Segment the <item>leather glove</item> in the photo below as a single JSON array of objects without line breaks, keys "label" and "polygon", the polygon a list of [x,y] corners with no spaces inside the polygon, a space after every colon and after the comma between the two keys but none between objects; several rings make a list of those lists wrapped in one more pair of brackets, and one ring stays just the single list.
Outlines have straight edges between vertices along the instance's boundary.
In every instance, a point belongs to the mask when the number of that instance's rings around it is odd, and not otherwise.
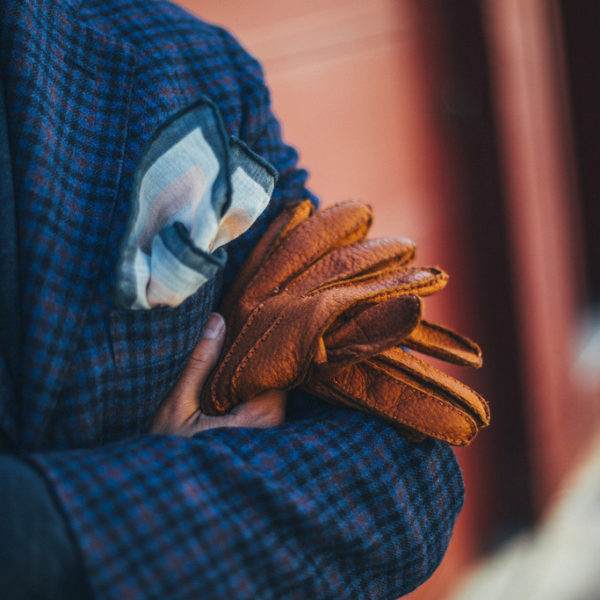
[{"label": "leather glove", "polygon": [[[220,309],[229,324],[224,354],[201,398],[201,409],[208,414],[218,414],[268,388],[288,389],[300,385],[333,402],[342,402],[381,416],[399,425],[455,443],[471,438],[475,431],[469,411],[477,413],[485,402],[464,386],[401,350],[388,350],[399,342],[430,354],[464,364],[480,364],[480,350],[465,338],[420,319],[422,307],[421,297],[443,289],[447,275],[438,269],[406,266],[414,257],[414,244],[407,240],[384,239],[364,240],[373,219],[369,207],[356,202],[342,203],[312,216],[312,206],[308,201],[289,206],[273,223],[244,265]],[[446,389],[443,401],[438,400],[445,383]],[[428,389],[422,382],[428,378],[433,380]],[[411,401],[398,402],[408,393]],[[374,385],[378,395],[372,396],[370,388]],[[467,411],[460,408],[467,397]]]},{"label": "leather glove", "polygon": [[220,308],[228,324],[222,357],[201,399],[201,409],[208,414],[219,414],[266,389],[290,389],[303,383],[312,365],[336,368],[349,362],[335,360],[353,351],[351,347],[338,348],[330,344],[329,353],[323,338],[341,322],[350,322],[352,317],[372,308],[381,318],[374,326],[367,348],[360,348],[360,357],[374,354],[397,343],[408,335],[418,323],[421,315],[420,297],[410,290],[438,288],[447,276],[437,269],[400,267],[414,251],[411,241],[392,239],[364,240],[373,219],[370,208],[358,202],[342,203],[312,216],[313,207],[308,200],[290,207],[276,219],[242,268]]}]

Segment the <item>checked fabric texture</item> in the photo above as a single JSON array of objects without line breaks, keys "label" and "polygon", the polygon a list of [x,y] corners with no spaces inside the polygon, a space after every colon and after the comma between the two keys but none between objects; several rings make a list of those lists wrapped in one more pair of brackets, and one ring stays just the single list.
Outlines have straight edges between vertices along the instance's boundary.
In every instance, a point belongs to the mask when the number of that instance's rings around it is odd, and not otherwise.
[{"label": "checked fabric texture", "polygon": [[[163,0],[4,0],[0,6],[0,65],[5,85],[17,217],[22,325],[22,381],[15,391],[4,363],[0,360],[0,430],[49,481],[81,552],[94,599],[179,599],[396,598],[424,582],[442,558],[463,497],[462,479],[452,451],[442,442],[409,443],[384,422],[349,409],[326,406],[298,393],[286,424],[268,431],[217,429],[189,439],[145,435],[154,413],[178,377],[201,332],[208,315],[271,220],[289,201],[313,197],[305,188],[307,173],[297,167],[297,154],[281,140],[260,68],[224,30],[204,23]],[[129,311],[115,304],[118,259],[131,214],[134,174],[150,141],[167,121],[205,96],[217,106],[227,136],[235,136],[275,168],[279,177],[268,206],[249,230],[225,246],[228,263],[178,306]]]}]

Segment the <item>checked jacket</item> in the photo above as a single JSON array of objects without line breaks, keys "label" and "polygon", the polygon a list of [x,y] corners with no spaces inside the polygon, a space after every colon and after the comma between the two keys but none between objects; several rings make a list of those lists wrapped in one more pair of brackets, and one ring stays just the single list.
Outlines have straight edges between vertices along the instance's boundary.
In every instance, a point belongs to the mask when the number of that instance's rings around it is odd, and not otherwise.
[{"label": "checked jacket", "polygon": [[[282,142],[260,68],[223,29],[203,23],[176,6],[156,0],[3,0],[1,7],[1,67],[5,85],[17,220],[21,324],[19,364],[21,377],[12,378],[5,360],[0,361],[0,430],[18,452],[44,475],[65,515],[82,557],[92,594],[99,599],[175,599],[396,598],[421,584],[440,562],[463,499],[462,477],[450,448],[431,440],[414,445],[378,419],[295,393],[285,424],[266,430],[220,428],[189,438],[145,434],[156,410],[177,379],[223,289],[266,226],[286,202],[311,196],[305,187],[307,173],[296,166],[297,153]],[[228,264],[179,307],[132,311],[117,308],[114,300],[116,264],[129,213],[133,172],[150,137],[167,119],[204,95],[218,105],[227,133],[238,137],[279,171],[279,179],[268,208],[248,232],[228,245]]]}]

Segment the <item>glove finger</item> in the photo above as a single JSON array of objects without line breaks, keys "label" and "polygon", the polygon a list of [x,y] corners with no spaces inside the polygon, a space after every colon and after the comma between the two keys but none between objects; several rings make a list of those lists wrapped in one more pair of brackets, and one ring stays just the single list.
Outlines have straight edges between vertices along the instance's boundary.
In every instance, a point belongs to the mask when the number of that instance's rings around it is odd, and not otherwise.
[{"label": "glove finger", "polygon": [[349,245],[364,239],[372,223],[372,211],[368,205],[352,201],[338,204],[318,212],[313,216],[301,223],[285,237],[263,263],[261,268],[247,287],[247,296],[254,298],[262,298],[272,294],[273,290],[282,289],[295,278],[300,275],[321,257],[336,248]]},{"label": "glove finger", "polygon": [[483,362],[481,349],[476,343],[452,330],[441,325],[429,322],[423,319],[419,324],[401,344],[406,347],[460,366],[468,366],[478,368],[482,366]]},{"label": "glove finger", "polygon": [[306,200],[288,205],[273,221],[258,242],[249,257],[243,264],[235,280],[229,289],[220,307],[220,311],[227,319],[238,300],[243,294],[245,289],[267,258],[278,246],[285,237],[302,222],[309,218],[314,213],[314,206],[310,201]]},{"label": "glove finger", "polygon": [[368,361],[382,371],[396,379],[410,381],[424,389],[431,390],[436,397],[448,403],[459,407],[470,415],[480,427],[489,425],[490,417],[488,404],[479,394],[461,382],[423,361],[401,348],[391,348],[373,357]]},{"label": "glove finger", "polygon": [[410,294],[377,303],[360,306],[353,310],[344,311],[327,330],[323,336],[327,359],[325,368],[335,370],[354,362],[368,358],[399,343],[407,337],[419,323],[422,310],[422,301],[418,296]]},{"label": "glove finger", "polygon": [[348,279],[336,280],[324,283],[311,291],[306,295],[314,295],[324,293],[341,298],[352,294],[355,298],[372,299],[394,297],[407,294],[413,294],[421,296],[427,296],[443,289],[448,281],[448,275],[443,271],[435,267],[398,267],[392,266],[375,272],[371,272]]},{"label": "glove finger", "polygon": [[331,284],[382,270],[397,269],[402,267],[414,257],[415,249],[414,243],[408,239],[385,238],[380,238],[369,240],[365,240],[333,250],[324,255],[290,283],[286,289],[292,293],[300,294],[326,283]]},{"label": "glove finger", "polygon": [[408,376],[398,378],[388,375],[385,371],[369,361],[364,361],[350,366],[339,371],[330,379],[317,382],[311,381],[303,387],[308,391],[324,399],[347,405],[382,418],[400,428],[438,439],[457,446],[463,446],[472,441],[478,431],[478,427],[472,416],[460,407],[450,402],[434,388],[425,386],[419,381]]}]

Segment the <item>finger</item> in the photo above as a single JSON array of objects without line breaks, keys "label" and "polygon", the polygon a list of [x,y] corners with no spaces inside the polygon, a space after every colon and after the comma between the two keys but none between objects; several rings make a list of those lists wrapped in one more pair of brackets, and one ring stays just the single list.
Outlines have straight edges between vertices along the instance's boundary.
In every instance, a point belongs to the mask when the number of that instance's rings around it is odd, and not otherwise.
[{"label": "finger", "polygon": [[181,431],[184,437],[191,437],[203,431],[207,431],[213,429],[227,427],[236,427],[236,419],[235,415],[229,414],[222,416],[211,416],[203,414],[199,409],[190,417]]},{"label": "finger", "polygon": [[245,427],[264,428],[273,427],[283,423],[285,416],[286,392],[279,390],[268,390],[259,394],[250,400],[243,403],[235,407],[230,414],[234,419],[234,426],[239,427]]},{"label": "finger", "polygon": [[204,383],[217,362],[223,345],[225,333],[225,321],[219,313],[212,313],[207,322],[201,338],[194,349],[173,393],[179,408],[184,414],[189,414],[198,408],[198,397]]},{"label": "finger", "polygon": [[267,428],[279,425],[285,420],[286,392],[279,390],[268,390],[237,406],[228,414],[221,416],[213,416],[205,415],[200,410],[196,411],[186,424],[183,435],[190,437],[203,431],[225,427],[248,428]]},{"label": "finger", "polygon": [[225,330],[225,323],[223,317],[216,313],[212,313],[207,321],[201,338],[194,350],[182,374],[167,399],[163,402],[154,419],[150,428],[150,433],[176,433],[182,435],[194,435],[191,426],[198,411],[198,394],[209,373],[216,363],[223,345]]}]

